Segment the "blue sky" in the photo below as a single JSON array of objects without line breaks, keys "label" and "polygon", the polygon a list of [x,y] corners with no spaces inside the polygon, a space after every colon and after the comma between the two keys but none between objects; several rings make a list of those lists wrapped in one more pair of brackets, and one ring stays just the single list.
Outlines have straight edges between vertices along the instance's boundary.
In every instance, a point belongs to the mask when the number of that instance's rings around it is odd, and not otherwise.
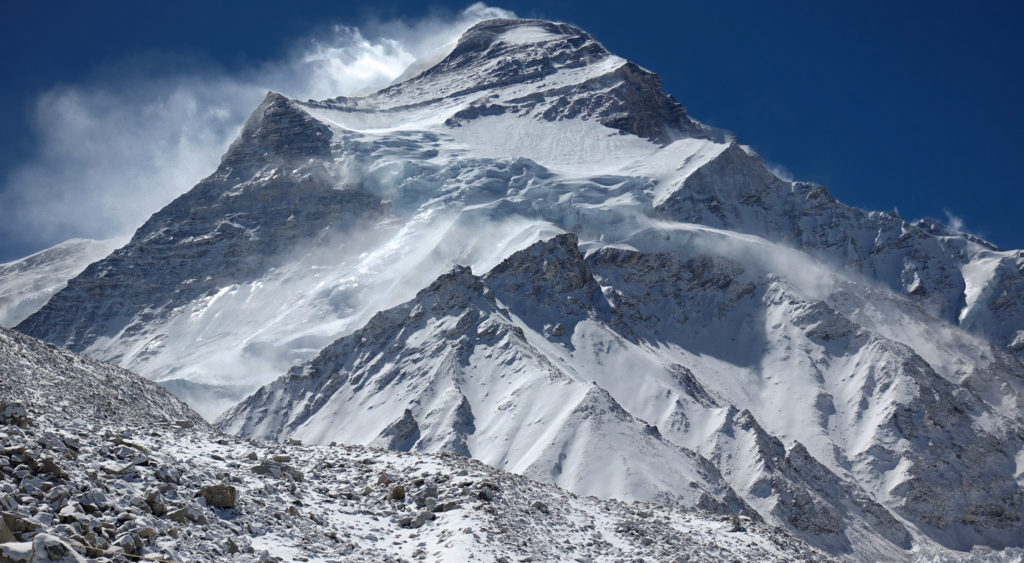
[{"label": "blue sky", "polygon": [[[1024,34],[1019,31],[1024,4],[1008,2],[983,4],[899,2],[687,2],[638,2],[508,2],[491,4],[525,16],[567,21],[592,33],[612,51],[664,76],[664,85],[698,120],[733,131],[770,163],[798,179],[822,183],[843,202],[869,209],[898,210],[904,218],[934,217],[955,222],[1005,248],[1023,248],[1024,183],[1020,173],[1024,143]],[[359,27],[367,39],[406,34],[416,41],[450,21],[469,3],[371,2],[92,2],[6,3],[0,23],[0,56],[5,84],[0,96],[0,263],[33,252],[70,236],[105,237],[132,225],[213,169],[223,146],[267,88],[294,94],[329,91],[333,83],[289,68],[315,45],[337,45],[339,24]]]}]

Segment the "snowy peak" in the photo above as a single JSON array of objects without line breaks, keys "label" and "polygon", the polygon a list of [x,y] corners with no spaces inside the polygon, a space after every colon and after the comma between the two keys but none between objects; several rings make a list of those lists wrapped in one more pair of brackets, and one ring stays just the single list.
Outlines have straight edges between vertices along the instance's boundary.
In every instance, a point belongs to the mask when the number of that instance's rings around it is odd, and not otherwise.
[{"label": "snowy peak", "polygon": [[265,98],[253,112],[244,125],[238,137],[232,144],[222,159],[222,168],[229,167],[241,177],[246,171],[251,172],[251,165],[265,165],[268,160],[278,162],[298,158],[323,157],[330,154],[331,130],[297,107],[291,99],[275,92],[268,92]]},{"label": "snowy peak", "polygon": [[560,68],[580,67],[612,56],[609,52],[587,33],[571,25],[538,20],[520,19],[493,19],[477,23],[463,34],[450,54],[438,64],[420,75],[420,79],[448,73],[462,73],[485,67],[495,73],[476,82],[481,89],[512,81],[526,81],[555,72]]},{"label": "snowy peak", "polygon": [[[320,102],[308,102],[308,107],[360,114],[370,111],[388,112],[370,121],[378,127],[391,126],[429,107],[436,114],[444,116],[445,126],[456,127],[482,117],[505,115],[527,116],[546,121],[574,119],[594,120],[607,127],[666,145],[681,137],[707,137],[718,133],[690,119],[681,105],[662,92],[661,77],[611,54],[590,35],[571,25],[537,20],[496,19],[482,22],[469,29],[442,61],[410,79],[363,98],[337,98]],[[344,126],[366,125],[366,120],[351,115],[333,117]]]},{"label": "snowy peak", "polygon": [[485,277],[486,284],[501,302],[515,312],[534,330],[552,339],[568,342],[576,323],[587,318],[598,316],[601,311],[608,312],[609,308],[602,295],[600,286],[593,276],[579,248],[577,234],[567,233],[538,243],[514,254],[493,268]]},{"label": "snowy peak", "polygon": [[[770,521],[782,524],[795,534],[832,553],[851,553],[857,543],[863,559],[891,557],[893,546],[903,549],[911,548],[911,536],[905,527],[854,483],[843,480],[814,458],[801,443],[796,442],[787,449],[779,439],[766,433],[749,410],[738,411],[730,406],[726,412],[722,424],[708,436],[700,448],[721,470],[727,481],[753,506]],[[882,537],[890,543],[865,548],[866,537]]]},{"label": "snowy peak", "polygon": [[[940,377],[909,347],[871,332],[822,299],[809,299],[774,273],[719,257],[683,252],[644,253],[610,246],[583,255],[576,235],[566,233],[516,251],[481,278],[462,266],[436,279],[412,301],[378,314],[363,328],[329,346],[315,360],[265,388],[223,418],[221,426],[244,436],[322,442],[337,440],[429,451],[454,451],[586,494],[621,495],[703,507],[738,506],[734,493],[766,518],[829,552],[883,555],[891,549],[908,549],[920,534],[942,542],[943,531],[973,523],[950,548],[980,542],[1007,545],[1017,513],[981,514],[971,506],[990,501],[979,490],[992,490],[992,498],[1016,499],[1021,495],[1009,453],[974,444],[1005,443],[1012,452],[1020,451],[1019,427],[971,394]],[[978,469],[952,461],[939,465],[939,452],[964,450]],[[976,486],[951,487],[944,471],[951,466],[959,474],[976,476]],[[689,481],[700,483],[700,495],[678,495],[679,486]],[[625,458],[629,472],[616,474],[612,460]],[[654,470],[652,464],[685,468],[680,474]],[[942,497],[942,511],[930,499]]]},{"label": "snowy peak", "polygon": [[[578,235],[571,233],[565,233],[548,240],[537,243],[521,251],[514,253],[491,270],[487,275],[489,285],[503,282],[510,282],[515,279],[525,277],[530,281],[531,287],[526,295],[531,298],[545,286],[553,294],[567,294],[587,288],[599,289],[590,273],[578,246],[579,242]],[[511,287],[506,293],[510,295],[521,293],[521,287]],[[538,272],[537,264],[541,265]]]},{"label": "snowy peak", "polygon": [[[586,495],[657,499],[708,510],[751,513],[709,462],[690,450],[662,439],[657,430],[628,412],[607,390],[553,363],[544,349],[551,341],[562,342],[574,331],[571,327],[553,331],[549,325],[540,325],[530,309],[554,313],[544,305],[551,299],[582,304],[601,289],[587,272],[575,235],[562,235],[515,253],[484,278],[473,276],[468,268],[458,267],[438,278],[411,301],[379,313],[362,328],[330,345],[314,360],[265,387],[220,419],[221,427],[244,436],[320,443],[343,441],[423,451],[447,451],[473,457]],[[514,300],[517,289],[530,287],[533,296]],[[579,299],[572,296],[580,288],[586,291]]]}]

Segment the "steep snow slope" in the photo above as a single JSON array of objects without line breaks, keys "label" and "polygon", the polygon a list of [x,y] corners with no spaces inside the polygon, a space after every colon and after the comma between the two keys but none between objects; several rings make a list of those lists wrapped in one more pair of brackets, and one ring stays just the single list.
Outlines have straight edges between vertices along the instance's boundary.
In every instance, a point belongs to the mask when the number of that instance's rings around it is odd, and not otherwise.
[{"label": "steep snow slope", "polygon": [[[658,76],[607,53],[590,35],[570,26],[530,20],[492,20],[473,27],[435,66],[368,97],[299,102],[271,92],[254,113],[216,172],[146,222],[127,245],[76,278],[18,330],[126,366],[172,386],[214,415],[228,396],[266,384],[294,365],[303,365],[228,417],[233,428],[272,437],[338,438],[405,448],[458,451],[581,490],[594,486],[589,470],[607,469],[597,493],[649,497],[663,491],[692,503],[675,485],[691,478],[721,502],[722,480],[759,513],[831,551],[869,558],[902,550],[1019,544],[1024,327],[1024,253],[1006,251],[928,220],[911,224],[892,214],[861,211],[838,203],[821,186],[780,180],[728,133],[700,125],[660,89]],[[487,275],[471,300],[479,318],[454,309],[416,320],[394,312],[458,264]],[[561,288],[534,284],[534,262],[502,262],[513,253],[563,232],[578,233],[580,242],[551,263],[586,264],[568,303]],[[592,437],[617,436],[611,443],[679,462],[682,474],[636,473],[608,462],[619,457]],[[366,332],[420,352],[380,349],[381,358],[358,356],[354,335]],[[477,330],[466,343],[442,334],[460,321]],[[359,386],[338,375],[340,366],[374,384]],[[704,472],[698,454],[717,468]]]},{"label": "steep snow slope", "polygon": [[0,326],[9,327],[14,326],[42,307],[49,298],[64,287],[68,280],[78,275],[90,264],[106,256],[126,241],[118,239],[99,241],[83,239],[72,239],[24,258],[0,265]]},{"label": "steep snow slope", "polygon": [[[1024,502],[1015,459],[1024,446],[1024,426],[966,388],[946,381],[909,348],[866,329],[754,262],[690,253],[693,248],[649,253],[606,247],[582,255],[575,235],[562,235],[515,253],[481,278],[460,267],[439,278],[409,302],[377,315],[363,328],[329,345],[316,359],[263,389],[224,415],[219,424],[229,432],[266,439],[377,444],[403,450],[452,451],[587,494],[691,504],[721,478],[765,518],[828,551],[878,559],[913,547],[967,549],[973,544],[1014,545],[1022,533],[1020,508]],[[841,295],[855,292],[852,282],[835,281]]]},{"label": "steep snow slope", "polygon": [[706,560],[728,556],[767,561],[819,561],[825,557],[811,547],[759,521],[659,505],[582,498],[460,457],[407,454],[353,446],[306,446],[249,442],[214,431],[194,412],[149,381],[121,369],[89,360],[0,328],[0,558],[4,561],[121,561],[146,558],[164,561],[239,561],[308,560],[391,561],[427,558],[437,561],[501,561],[510,556],[552,561],[692,558]]},{"label": "steep snow slope", "polygon": [[293,370],[286,379],[264,389],[225,416],[225,430],[263,439],[284,440],[287,436],[315,443],[373,443],[393,448],[426,451],[449,451],[476,458],[494,466],[558,484],[580,494],[614,498],[634,498],[730,512],[746,510],[710,464],[692,452],[665,442],[653,429],[628,414],[604,389],[559,370],[529,344],[523,331],[466,268],[456,268],[419,293],[415,300],[373,317],[367,326],[333,344],[304,370]]}]

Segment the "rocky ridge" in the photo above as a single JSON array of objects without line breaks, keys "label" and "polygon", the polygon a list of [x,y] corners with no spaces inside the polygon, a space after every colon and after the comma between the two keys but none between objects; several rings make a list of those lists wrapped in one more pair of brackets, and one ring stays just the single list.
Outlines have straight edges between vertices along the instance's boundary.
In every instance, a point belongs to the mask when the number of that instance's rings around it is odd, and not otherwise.
[{"label": "rocky ridge", "polygon": [[[670,490],[728,490],[710,495],[722,503],[735,493],[766,519],[830,553],[882,558],[934,542],[962,550],[946,533],[978,534],[968,541],[1012,545],[1019,528],[1022,491],[1016,481],[1014,456],[1024,438],[1024,427],[971,392],[944,379],[910,349],[863,328],[822,301],[810,300],[772,274],[722,258],[601,248],[584,256],[576,236],[568,233],[518,251],[481,277],[461,266],[440,277],[409,302],[378,314],[364,327],[326,347],[317,358],[267,386],[224,415],[217,424],[229,432],[261,439],[378,444],[402,450],[459,453],[582,493],[712,508],[705,498],[673,495]],[[768,341],[793,342],[760,370],[734,370],[729,381],[717,381],[687,367],[698,353],[742,366],[746,354]],[[777,379],[779,372],[806,363],[815,366],[811,377]],[[646,372],[642,382],[622,378],[621,365]],[[749,312],[767,306],[762,328],[754,329]],[[688,466],[693,469],[677,477],[659,468]],[[774,407],[784,402],[789,415],[780,418]],[[903,469],[887,473],[876,470],[881,465]],[[609,466],[626,470],[631,477],[618,476]],[[956,485],[949,481],[966,475],[973,477]],[[626,480],[624,490],[607,486]]]}]

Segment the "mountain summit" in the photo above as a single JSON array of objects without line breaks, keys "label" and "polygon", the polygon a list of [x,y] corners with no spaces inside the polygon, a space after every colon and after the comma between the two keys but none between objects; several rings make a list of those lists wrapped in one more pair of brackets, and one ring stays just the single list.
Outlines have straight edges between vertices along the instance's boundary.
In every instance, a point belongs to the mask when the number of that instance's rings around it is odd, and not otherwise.
[{"label": "mountain summit", "polygon": [[844,206],[819,185],[780,179],[731,134],[702,125],[662,90],[658,76],[608,52],[588,34],[563,23],[502,19],[482,22],[393,85],[365,97],[302,102],[271,92],[250,117],[215,172],[149,219],[125,246],[87,268],[17,330],[135,370],[179,392],[221,427],[247,437],[325,444],[336,441],[414,451],[455,453],[585,494],[653,501],[765,520],[833,555],[868,561],[1021,545],[1024,534],[1024,251],[1007,251],[934,222],[908,223],[896,215]]},{"label": "mountain summit", "polygon": [[571,25],[535,20],[497,19],[482,22],[469,29],[440,62],[411,78],[365,98],[335,98],[319,105],[348,112],[370,112],[389,114],[401,119],[414,107],[431,106],[439,113],[448,114],[445,124],[451,126],[482,117],[509,114],[534,117],[549,121],[569,119],[592,119],[610,128],[665,144],[683,136],[705,136],[713,132],[687,117],[685,109],[662,91],[660,76],[613,55],[588,34]]}]

